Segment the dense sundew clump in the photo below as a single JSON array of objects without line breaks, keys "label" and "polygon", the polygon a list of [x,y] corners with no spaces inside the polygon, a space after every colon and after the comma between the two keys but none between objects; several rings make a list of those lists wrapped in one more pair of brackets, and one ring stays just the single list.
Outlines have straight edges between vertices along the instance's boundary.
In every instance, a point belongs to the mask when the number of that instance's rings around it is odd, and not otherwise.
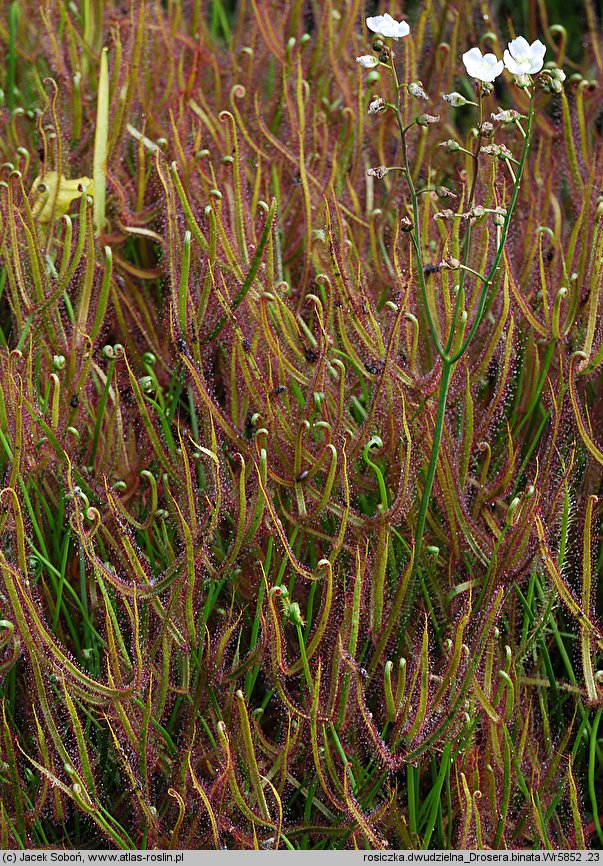
[{"label": "dense sundew clump", "polygon": [[582,55],[539,3],[514,22],[487,4],[438,0],[384,10],[355,0],[129,3],[14,0],[0,11],[0,473],[0,727],[0,845],[4,848],[575,848],[603,847],[600,819],[603,703],[600,516],[603,229],[600,27],[590,0],[585,0]]}]

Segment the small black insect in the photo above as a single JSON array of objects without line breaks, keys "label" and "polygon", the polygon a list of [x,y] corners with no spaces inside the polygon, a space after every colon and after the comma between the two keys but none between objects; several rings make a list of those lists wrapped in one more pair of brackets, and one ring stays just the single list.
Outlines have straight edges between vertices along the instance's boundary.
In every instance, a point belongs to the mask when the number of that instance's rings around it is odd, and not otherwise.
[{"label": "small black insect", "polygon": [[180,352],[185,353],[187,348],[187,344],[185,339],[182,337],[178,337],[176,341],[178,349]]},{"label": "small black insect", "polygon": [[304,350],[304,354],[306,359],[309,363],[313,363],[317,361],[318,355],[311,347],[306,347]]},{"label": "small black insect", "polygon": [[248,353],[251,349],[251,343],[249,339],[245,338],[242,343],[243,349]]},{"label": "small black insect", "polygon": [[274,388],[272,392],[272,396],[278,396],[286,390],[285,386],[281,385],[279,385]]},{"label": "small black insect", "polygon": [[441,269],[439,265],[428,265],[424,267],[424,273],[427,277],[428,276],[432,274],[440,272]]},{"label": "small black insect", "polygon": [[379,373],[383,367],[383,362],[379,361],[377,362],[365,362],[364,366],[367,372],[374,375]]},{"label": "small black insect", "polygon": [[304,470],[297,476],[296,481],[296,482],[300,482],[304,480],[308,475],[309,474],[309,470]]},{"label": "small black insect", "polygon": [[79,403],[79,399],[77,395],[78,394],[74,394],[71,399],[70,402],[70,406],[73,408],[77,408]]}]

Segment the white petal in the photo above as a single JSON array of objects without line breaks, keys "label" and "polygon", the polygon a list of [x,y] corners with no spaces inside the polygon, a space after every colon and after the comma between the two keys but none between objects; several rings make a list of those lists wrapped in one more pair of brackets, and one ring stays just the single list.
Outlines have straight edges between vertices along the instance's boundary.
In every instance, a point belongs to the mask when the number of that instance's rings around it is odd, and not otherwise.
[{"label": "white petal", "polygon": [[526,54],[530,52],[530,47],[528,41],[522,36],[520,36],[515,38],[515,39],[508,43],[508,48],[511,54],[515,57]]},{"label": "white petal", "polygon": [[524,70],[522,68],[514,59],[509,51],[505,49],[503,57],[504,61],[504,65],[513,75],[522,74]]},{"label": "white petal", "polygon": [[531,47],[531,52],[533,56],[540,56],[544,57],[546,51],[546,47],[540,40],[536,40]]},{"label": "white petal", "polygon": [[483,61],[488,67],[493,68],[499,63],[498,58],[492,53],[488,53],[483,56]]},{"label": "white petal", "polygon": [[370,17],[366,19],[366,23],[370,30],[382,35],[387,35],[385,31],[389,28],[389,23],[387,19],[392,17],[386,13],[385,15]]},{"label": "white petal", "polygon": [[501,60],[492,65],[489,71],[489,77],[481,79],[484,81],[489,82],[494,81],[502,72],[504,68],[504,64],[502,60]]},{"label": "white petal", "polygon": [[482,56],[480,49],[478,47],[474,47],[469,50],[462,55],[463,59],[463,62],[470,61],[474,61],[481,62]]},{"label": "white petal", "polygon": [[481,65],[482,59],[481,51],[476,46],[462,55],[462,59],[468,73],[472,78],[475,70]]}]

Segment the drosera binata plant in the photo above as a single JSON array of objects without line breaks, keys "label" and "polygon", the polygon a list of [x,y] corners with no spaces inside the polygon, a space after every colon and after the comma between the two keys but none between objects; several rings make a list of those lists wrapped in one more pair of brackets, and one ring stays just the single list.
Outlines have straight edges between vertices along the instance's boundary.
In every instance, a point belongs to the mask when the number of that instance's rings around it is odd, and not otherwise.
[{"label": "drosera binata plant", "polygon": [[[536,76],[543,92],[513,86],[510,72],[489,81],[504,60],[496,19],[464,67],[461,53],[473,43],[474,3],[425,0],[413,13],[413,28],[389,15],[373,17],[375,53],[367,54],[358,0],[258,0],[237,4],[192,2],[43,4],[20,0],[0,10],[0,40],[10,58],[0,100],[0,513],[0,841],[3,847],[283,848],[408,847],[581,847],[599,841],[603,630],[597,617],[601,566],[600,397],[603,253],[601,113],[603,93],[591,80],[602,67],[600,34],[586,8],[587,42],[566,83],[553,64],[537,73],[538,44],[508,48],[521,75]],[[542,20],[536,3],[536,29],[559,66],[564,63],[566,34]],[[433,444],[445,360],[450,367],[439,450]],[[422,535],[417,537],[418,512],[435,452],[437,459]],[[533,119],[521,185],[518,176],[533,100]],[[507,230],[498,269],[486,283]]]}]

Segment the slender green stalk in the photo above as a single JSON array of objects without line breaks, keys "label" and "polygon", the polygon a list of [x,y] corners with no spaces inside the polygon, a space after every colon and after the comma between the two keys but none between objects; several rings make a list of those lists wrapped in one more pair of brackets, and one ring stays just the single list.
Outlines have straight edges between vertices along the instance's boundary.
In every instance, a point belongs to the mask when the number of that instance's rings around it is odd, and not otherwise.
[{"label": "slender green stalk", "polygon": [[[451,353],[455,344],[462,292],[459,288],[450,335],[445,349],[442,349],[431,312],[428,300],[423,266],[417,192],[412,177],[406,145],[406,135],[410,127],[405,127],[400,108],[400,89],[395,64],[392,59],[391,67],[396,89],[396,103],[393,107],[400,132],[405,176],[409,190],[413,212],[413,227],[410,234],[415,251],[419,281],[424,307],[430,330],[436,349],[442,360],[442,368],[433,441],[426,479],[420,504],[415,535],[415,573],[419,567],[425,526],[443,433],[448,394],[455,365],[468,348],[482,319],[489,288],[499,267],[507,237],[511,218],[517,200],[530,142],[530,135],[534,109],[534,89],[532,88],[527,127],[517,174],[493,263],[487,276],[483,279],[484,285],[475,318],[468,335],[458,351]],[[480,138],[474,156],[475,165],[469,198],[471,202],[475,194]],[[467,267],[470,246],[469,226],[465,238],[464,263]],[[413,582],[409,588],[411,603],[413,595]],[[481,118],[482,106],[480,101],[479,109]],[[461,287],[465,271],[461,275]]]},{"label": "slender green stalk", "polygon": [[[423,493],[420,504],[415,535],[415,574],[418,571],[426,520],[439,457],[439,451],[442,440],[448,393],[455,363],[446,358],[442,363],[442,368],[437,410],[432,447]],[[411,600],[413,593],[413,582],[409,587]]]},{"label": "slender green stalk", "polygon": [[[462,243],[463,257],[463,268],[460,273],[456,300],[451,324],[449,337],[445,349],[445,353],[449,354],[454,344],[459,314],[463,297],[464,282],[468,267],[471,245],[472,220],[469,218]],[[474,202],[479,166],[479,157],[482,139],[481,129],[483,117],[483,98],[480,92],[478,107],[478,135],[475,150],[472,155],[473,161],[473,171],[469,196],[466,205],[466,210],[470,211]]]},{"label": "slender green stalk", "polygon": [[451,360],[455,362],[463,355],[472,341],[482,318],[488,293],[489,286],[494,279],[502,258],[512,216],[517,200],[530,145],[530,136],[534,112],[535,88],[531,89],[530,106],[522,152],[518,168],[516,179],[502,229],[499,244],[491,268],[487,275],[475,318],[468,335],[461,347]]},{"label": "slender green stalk", "polygon": [[393,107],[400,134],[403,160],[403,171],[408,187],[411,201],[413,216],[413,225],[410,235],[415,252],[418,278],[424,308],[432,338],[438,352],[442,356],[443,352],[428,300],[423,258],[418,200],[418,196],[413,179],[407,151],[406,134],[414,124],[409,127],[405,127],[401,112],[400,91],[400,85],[393,56],[390,63],[396,91],[396,101]]}]

